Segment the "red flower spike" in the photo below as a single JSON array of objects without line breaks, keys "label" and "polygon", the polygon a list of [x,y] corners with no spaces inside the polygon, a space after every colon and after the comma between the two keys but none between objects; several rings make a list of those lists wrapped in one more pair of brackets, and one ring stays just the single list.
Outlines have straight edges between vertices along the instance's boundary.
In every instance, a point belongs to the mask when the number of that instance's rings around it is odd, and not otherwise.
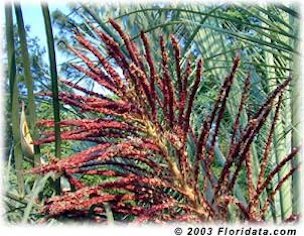
[{"label": "red flower spike", "polygon": [[115,70],[101,54],[96,47],[95,47],[87,40],[80,34],[78,34],[77,33],[76,38],[80,44],[81,44],[90,51],[98,58],[100,62],[103,66],[106,72],[111,76],[113,83],[115,83],[116,87],[118,87],[120,91],[124,94],[126,93],[126,88],[117,72]]},{"label": "red flower spike", "polygon": [[[245,107],[250,90],[250,77],[246,78],[237,113],[231,128],[232,132],[230,143],[228,147],[226,161],[217,180],[213,167],[215,154],[215,147],[229,96],[239,62],[238,55],[234,60],[230,74],[224,79],[210,115],[202,121],[200,132],[196,131],[190,120],[194,111],[195,98],[202,79],[203,63],[201,59],[197,62],[194,80],[190,88],[189,78],[192,73],[192,67],[189,58],[182,74],[181,61],[182,46],[172,34],[170,41],[173,51],[169,52],[164,38],[160,36],[160,49],[161,63],[156,63],[147,37],[142,31],[140,35],[144,50],[143,54],[132,39],[114,20],[110,19],[110,23],[126,46],[127,56],[118,42],[105,33],[89,25],[104,44],[107,52],[103,52],[77,31],[75,35],[82,49],[68,48],[83,61],[83,65],[71,65],[77,70],[111,92],[106,94],[90,91],[69,81],[62,81],[64,84],[83,92],[85,96],[64,92],[59,93],[59,99],[66,105],[72,106],[89,118],[62,120],[61,124],[63,128],[61,134],[62,140],[94,141],[95,145],[85,150],[60,160],[56,159],[45,165],[33,168],[31,173],[42,174],[53,172],[66,176],[72,187],[71,191],[65,192],[46,201],[44,205],[44,213],[49,217],[62,218],[89,218],[96,222],[103,222],[104,204],[108,203],[114,216],[129,216],[140,222],[158,222],[193,221],[198,222],[220,220],[226,220],[228,216],[228,204],[235,205],[238,214],[242,220],[259,221],[263,218],[269,200],[262,207],[257,207],[261,194],[273,178],[297,153],[298,148],[290,154],[264,178],[259,177],[259,185],[255,186],[252,180],[252,171],[251,148],[264,123],[268,121],[272,106],[289,84],[290,79],[285,81],[272,92],[245,127],[240,127],[240,115],[246,112]],[[248,195],[244,203],[238,201],[232,190],[240,172],[244,167],[247,171]],[[46,129],[40,140],[34,142],[41,144],[55,141],[54,132],[50,129],[55,124],[50,120],[42,120],[38,124]],[[272,123],[267,139],[260,175],[264,177],[272,140],[272,134],[275,124]],[[275,188],[270,195],[274,195],[285,181],[291,176],[296,169],[292,169]],[[87,183],[85,176],[90,176],[98,179],[97,183]],[[270,118],[273,123],[277,120],[280,107],[277,105],[274,119]],[[175,72],[169,73],[169,63],[174,61]],[[100,61],[99,67],[89,59],[93,56]],[[50,96],[52,93],[39,93],[39,96]],[[222,144],[220,135],[217,141]],[[209,193],[215,198],[210,199]]]},{"label": "red flower spike", "polygon": [[[262,126],[265,122],[271,110],[271,106],[273,103],[275,98],[281,94],[286,86],[290,83],[290,79],[288,79],[285,81],[274,90],[265,103],[262,107],[264,106],[264,110],[260,110],[258,111],[259,117],[258,115],[257,119],[251,120],[250,124],[248,127],[247,134],[244,135],[246,138],[243,139],[244,144],[239,154],[240,158],[237,163],[237,168],[233,175],[232,179],[229,185],[229,189],[232,189],[235,183],[237,177],[240,171],[242,163],[244,160],[244,153],[245,153],[249,150],[251,143],[252,143],[256,133],[260,130]],[[233,157],[236,153],[236,151],[233,155]],[[246,135],[249,134],[248,136]]]},{"label": "red flower spike", "polygon": [[90,71],[78,65],[71,63],[70,65],[77,70],[81,72],[99,84],[103,86],[111,91],[116,94],[120,94],[119,93],[117,90],[106,77],[105,75],[103,76],[99,76],[93,72]]},{"label": "red flower spike", "polygon": [[190,125],[190,116],[192,111],[192,107],[194,102],[194,99],[200,83],[202,75],[202,68],[203,64],[202,60],[199,60],[197,64],[196,78],[190,94],[188,99],[188,103],[187,108],[184,119],[184,124],[183,126],[185,135],[187,132],[188,134],[188,132]]},{"label": "red flower spike", "polygon": [[170,80],[170,76],[168,68],[168,54],[165,49],[165,45],[163,36],[160,36],[160,43],[162,58],[163,81],[163,86],[164,102],[165,114],[167,111],[167,119],[171,128],[173,127],[174,119],[174,111],[173,113],[174,105],[174,94],[172,86],[172,81]]},{"label": "red flower spike", "polygon": [[[219,128],[220,123],[223,117],[224,112],[226,107],[226,102],[228,98],[236,71],[240,62],[240,55],[237,55],[234,60],[233,62],[233,66],[230,74],[225,81],[223,85],[223,89],[219,99],[219,109],[217,117],[215,121],[215,124],[214,131],[210,147],[210,151],[213,155],[214,149],[214,147],[216,140],[218,134]],[[213,123],[213,120],[210,121]]]},{"label": "red flower spike", "polygon": [[[155,68],[151,54],[150,48],[147,37],[145,35],[143,31],[141,31],[141,38],[143,42],[145,49],[146,55],[145,53],[146,60],[149,66],[150,72],[150,84],[151,100],[154,101],[156,100],[155,84],[156,76],[156,72]],[[155,102],[152,102],[151,106],[152,114],[153,121],[156,121],[156,109]]]},{"label": "red flower spike", "polygon": [[239,123],[241,115],[242,111],[243,112],[246,101],[247,101],[250,88],[250,76],[248,75],[245,80],[242,94],[240,104],[238,109],[238,113],[237,114],[233,125],[233,129],[230,144],[230,150],[232,150],[232,146],[234,145],[237,133],[239,130]]},{"label": "red flower spike", "polygon": [[279,117],[279,113],[282,101],[282,94],[279,98],[278,103],[277,103],[274,116],[273,121],[270,128],[267,140],[264,151],[263,156],[261,161],[261,165],[260,172],[258,179],[258,188],[261,187],[262,182],[264,181],[264,177],[268,161],[268,157],[271,149],[272,139],[273,133]]},{"label": "red flower spike", "polygon": [[280,181],[277,185],[275,189],[270,193],[263,207],[262,211],[262,215],[263,217],[266,213],[268,208],[271,201],[271,199],[273,199],[275,195],[286,181],[290,178],[299,167],[300,166],[296,166],[296,167],[290,169],[290,170]]},{"label": "red flower spike", "polygon": [[61,82],[70,87],[77,90],[82,92],[88,95],[93,96],[100,98],[109,100],[111,98],[106,97],[101,94],[91,91],[87,90],[87,89],[72,82],[67,80],[61,79],[60,78],[60,82]]},{"label": "red flower spike", "polygon": [[[219,180],[220,183],[226,183],[223,185],[221,185],[222,191],[226,191],[225,188],[231,189],[234,185],[242,164],[245,158],[244,153],[247,152],[255,136],[259,131],[264,123],[271,110],[271,106],[275,98],[280,95],[289,83],[291,79],[287,79],[273,91],[265,102],[254,116],[247,126],[240,138],[240,140],[234,147],[230,149],[227,159],[228,160],[225,165],[221,173]],[[239,156],[240,158],[236,160],[237,168],[233,175],[232,179],[227,186],[227,179],[229,172],[229,170],[233,163],[236,156]],[[220,185],[216,189],[216,197],[220,193],[219,191]]]},{"label": "red flower spike", "polygon": [[145,71],[143,67],[143,66],[140,65],[139,54],[136,47],[130,39],[130,37],[126,34],[124,32],[120,26],[112,19],[109,19],[109,21],[113,27],[119,34],[123,40],[129,53],[132,60],[135,64],[135,65],[139,66],[142,70],[143,71]]},{"label": "red flower spike", "polygon": [[256,200],[265,188],[269,185],[271,181],[278,172],[282,169],[284,165],[295,157],[299,150],[299,148],[294,148],[291,153],[287,156],[271,171],[268,176],[260,187],[258,187],[255,196],[255,200]]},{"label": "red flower spike", "polygon": [[[188,114],[184,115],[184,111],[186,104],[187,95],[188,83],[188,79],[192,71],[190,59],[188,58],[186,65],[185,73],[184,74],[182,79],[181,90],[181,95],[179,103],[179,111],[178,122],[179,126],[183,128],[183,123],[186,123],[187,121],[187,115]],[[188,108],[192,109],[192,103],[190,108],[188,105]],[[185,122],[184,120],[185,118]],[[190,118],[190,115],[189,116]]]},{"label": "red flower spike", "polygon": [[176,73],[177,77],[178,93],[179,99],[179,103],[181,103],[182,97],[182,89],[187,87],[187,85],[183,85],[181,74],[180,61],[181,58],[180,57],[181,51],[176,38],[174,35],[171,35],[171,40],[174,52],[175,59]]}]

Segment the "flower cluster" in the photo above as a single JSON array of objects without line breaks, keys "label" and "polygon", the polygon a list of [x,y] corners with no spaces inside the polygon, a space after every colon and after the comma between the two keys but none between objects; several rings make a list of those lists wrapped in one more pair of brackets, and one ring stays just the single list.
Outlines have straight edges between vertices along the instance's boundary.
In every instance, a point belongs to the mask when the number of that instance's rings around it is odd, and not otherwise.
[{"label": "flower cluster", "polygon": [[[262,206],[258,199],[274,177],[298,152],[297,147],[277,166],[266,176],[273,134],[280,109],[283,94],[290,82],[289,78],[276,87],[244,127],[240,127],[240,117],[244,111],[250,90],[250,75],[245,80],[237,114],[233,124],[228,153],[219,175],[215,174],[212,168],[214,164],[216,144],[230,92],[234,82],[240,61],[239,54],[234,58],[231,70],[223,81],[211,112],[202,122],[201,128],[198,134],[193,130],[192,123],[196,94],[202,82],[203,60],[199,59],[194,64],[189,57],[184,64],[181,60],[181,49],[177,38],[172,35],[170,39],[173,52],[169,54],[165,39],[162,35],[159,40],[161,60],[158,64],[152,56],[149,40],[143,31],[140,35],[143,44],[142,51],[113,19],[108,20],[123,42],[122,46],[106,33],[91,27],[103,43],[108,53],[107,57],[79,32],[75,32],[75,37],[81,47],[97,59],[99,63],[94,63],[87,54],[73,47],[67,46],[86,65],[70,64],[77,70],[110,91],[105,94],[98,94],[64,79],[63,83],[86,94],[86,96],[65,92],[60,93],[59,98],[64,103],[79,109],[79,112],[94,114],[94,119],[74,119],[61,121],[61,139],[66,140],[79,140],[95,142],[94,146],[68,157],[34,168],[33,173],[41,174],[55,172],[66,176],[73,187],[71,191],[52,198],[46,202],[43,210],[48,216],[57,217],[64,215],[70,217],[95,216],[95,221],[100,221],[100,215],[106,212],[104,203],[108,203],[114,215],[132,216],[136,222],[203,221],[228,220],[228,206],[233,205],[238,209],[241,220],[260,221],[264,219],[271,199],[286,179],[292,175],[296,168],[290,171],[273,190]],[[250,148],[272,111],[274,106],[275,113],[266,143],[257,186],[253,182],[253,169]],[[233,192],[234,187],[242,169],[246,169],[248,186],[246,202],[240,200]],[[83,175],[103,176],[105,181],[90,187],[81,179]],[[42,138],[35,144],[49,143],[55,140],[54,133],[50,131],[44,133]],[[41,120],[39,125],[51,128],[54,124],[52,120]],[[195,146],[194,156],[190,156],[189,143]],[[169,70],[170,63],[174,65],[175,71],[173,75]]]}]

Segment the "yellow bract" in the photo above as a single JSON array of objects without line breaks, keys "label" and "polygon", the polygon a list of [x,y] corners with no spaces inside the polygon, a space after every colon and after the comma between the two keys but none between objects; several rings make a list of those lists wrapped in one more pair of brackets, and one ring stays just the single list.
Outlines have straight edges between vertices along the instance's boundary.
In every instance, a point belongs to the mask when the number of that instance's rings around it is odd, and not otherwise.
[{"label": "yellow bract", "polygon": [[24,157],[25,156],[30,158],[34,156],[34,147],[33,142],[29,129],[26,119],[25,112],[24,104],[22,101],[22,108],[20,120],[20,132],[21,146]]}]

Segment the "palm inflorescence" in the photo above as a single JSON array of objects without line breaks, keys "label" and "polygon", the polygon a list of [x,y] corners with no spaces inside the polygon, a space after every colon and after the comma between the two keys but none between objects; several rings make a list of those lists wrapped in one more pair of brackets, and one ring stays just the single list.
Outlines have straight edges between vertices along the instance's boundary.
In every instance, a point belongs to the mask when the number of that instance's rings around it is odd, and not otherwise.
[{"label": "palm inflorescence", "polygon": [[[266,189],[281,169],[295,157],[299,148],[294,148],[279,164],[273,167],[269,165],[269,156],[272,148],[273,134],[279,114],[282,101],[282,95],[289,85],[291,79],[287,79],[276,87],[250,117],[245,125],[240,125],[241,115],[245,113],[251,86],[250,74],[245,78],[236,115],[231,123],[231,134],[225,141],[228,148],[222,152],[218,143],[222,125],[225,119],[225,112],[241,59],[239,53],[234,57],[231,67],[217,92],[217,96],[208,113],[201,116],[196,116],[197,92],[204,82],[203,69],[203,60],[190,57],[182,61],[182,43],[173,35],[168,38],[160,36],[159,45],[159,57],[154,59],[148,36],[142,31],[140,35],[141,43],[137,45],[115,21],[110,19],[110,23],[123,41],[123,45],[104,32],[94,27],[94,31],[107,50],[107,56],[80,32],[75,30],[75,38],[79,44],[79,48],[68,46],[69,50],[82,60],[85,65],[71,64],[75,69],[102,86],[107,91],[100,94],[63,79],[63,83],[84,93],[60,92],[59,97],[62,103],[77,108],[80,113],[91,114],[91,118],[62,120],[60,124],[61,128],[61,139],[66,140],[77,140],[95,143],[88,148],[63,159],[53,159],[50,163],[34,168],[31,172],[39,174],[54,172],[66,177],[72,187],[71,191],[65,192],[46,201],[43,211],[48,217],[65,217],[74,218],[92,215],[94,220],[106,220],[102,216],[106,210],[105,206],[109,206],[115,217],[121,220],[128,218],[137,222],[155,222],[186,221],[191,222],[229,220],[230,210],[242,221],[263,221],[269,209],[272,199],[282,185],[293,173],[297,167],[291,169],[267,194]],[[264,152],[259,159],[260,164],[258,178],[254,180],[251,148],[252,144],[267,121],[271,123],[267,130]],[[54,133],[47,131],[36,144],[43,144],[55,141]],[[246,183],[241,192],[235,191],[241,173],[246,173]],[[91,185],[84,180],[84,176],[92,176],[103,179]],[[42,120],[39,124],[45,127],[54,127],[53,120]],[[220,166],[216,161],[218,153],[224,153],[224,162]],[[192,123],[199,123],[200,129],[195,131]],[[169,65],[174,71],[169,70]]]}]

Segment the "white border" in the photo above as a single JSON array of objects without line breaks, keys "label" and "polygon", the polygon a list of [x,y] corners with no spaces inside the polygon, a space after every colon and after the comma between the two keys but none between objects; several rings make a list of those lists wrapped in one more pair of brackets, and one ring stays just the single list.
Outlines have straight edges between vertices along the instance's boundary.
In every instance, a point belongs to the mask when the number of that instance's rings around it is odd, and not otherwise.
[{"label": "white border", "polygon": [[[37,225],[33,226],[29,225],[12,225],[3,220],[4,208],[2,199],[1,197],[0,212],[0,235],[8,235],[12,234],[17,235],[40,235],[44,234],[53,235],[109,235],[113,236],[120,235],[143,235],[147,236],[164,235],[175,235],[174,232],[175,227],[180,226],[175,224],[167,225],[150,225],[138,226],[132,225],[108,226],[86,225],[81,226],[76,224],[60,226],[55,226]],[[125,0],[109,0],[105,3],[117,4],[144,3],[171,3],[180,4],[211,3],[244,3],[248,4],[263,3],[294,3],[299,5],[300,7],[299,11],[301,16],[301,20],[303,23],[304,7],[304,2],[299,1],[279,1],[263,0],[265,1],[239,0],[234,1],[228,0],[224,1],[210,0],[206,1],[192,0],[148,0],[144,1],[138,0],[132,0],[132,2]],[[0,132],[2,135],[2,139],[0,136],[0,151],[4,149],[3,135],[5,135],[4,99],[4,76],[1,76],[0,91],[1,96],[0,97]],[[304,231],[303,216],[302,214],[301,221],[295,225],[281,225],[265,224],[259,225],[265,229],[272,230],[280,228],[289,229],[297,229],[297,235],[301,235]],[[299,114],[301,121],[304,116],[304,92],[300,93],[304,87],[302,71],[300,71],[299,89],[300,101],[300,112]],[[4,11],[4,5],[8,2],[12,1],[0,1],[1,12],[0,12],[0,21],[1,25],[0,32],[0,37],[3,41],[1,49],[3,50],[3,46],[5,42],[3,28],[4,30],[4,16],[1,15]],[[304,67],[303,57],[304,43],[303,39],[304,33],[303,26],[301,23],[300,28],[300,42],[299,49],[301,61],[299,66],[300,70]],[[32,0],[21,0],[22,4],[38,4],[41,2],[55,3],[56,5],[63,4],[74,1],[66,1],[62,0],[59,2],[55,0],[42,1]],[[201,227],[213,227],[214,231],[212,235],[218,235],[214,232],[222,225],[216,224],[195,225]],[[239,229],[246,226],[243,224],[238,225],[226,225],[231,229]],[[1,169],[0,173],[3,173],[3,167],[2,160],[5,158],[1,154]],[[2,62],[0,65],[0,74],[3,75],[4,70]],[[0,185],[0,191],[3,195],[2,188],[2,178],[1,176]],[[301,188],[303,185],[303,175],[301,171],[301,184]],[[91,2],[101,3],[104,1],[98,1],[81,1],[84,2]],[[303,134],[303,121],[300,129],[300,133]],[[184,232],[189,225],[182,225]],[[302,204],[303,202],[304,194],[301,194]],[[303,158],[303,150],[301,156]],[[258,225],[253,225],[251,226],[255,227]],[[181,235],[186,235],[185,232]]]}]

